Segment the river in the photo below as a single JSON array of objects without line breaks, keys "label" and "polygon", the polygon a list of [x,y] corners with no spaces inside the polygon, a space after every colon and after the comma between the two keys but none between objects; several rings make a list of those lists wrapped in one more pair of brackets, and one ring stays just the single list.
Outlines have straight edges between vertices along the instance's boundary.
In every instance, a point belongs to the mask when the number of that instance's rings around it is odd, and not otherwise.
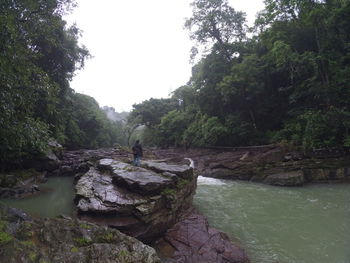
[{"label": "river", "polygon": [[[208,217],[210,225],[225,232],[246,250],[253,263],[350,263],[350,184],[319,184],[293,188],[284,188],[238,181],[229,181],[203,177],[199,177],[197,192],[194,199],[194,204],[196,208]],[[53,217],[62,214],[72,216],[74,208],[73,200],[74,196],[73,183],[73,177],[51,177],[46,184],[41,185],[41,194],[27,198],[18,200],[5,199],[1,201],[8,205],[25,210],[34,216]]]},{"label": "river", "polygon": [[238,181],[229,181],[203,177],[199,176],[198,181],[198,186],[194,201],[195,207],[207,217],[211,226],[215,227],[225,232],[246,250],[253,263],[350,263],[350,184],[318,184],[292,188],[284,188]]},{"label": "river", "polygon": [[74,192],[73,183],[74,177],[50,177],[46,183],[40,185],[41,192],[36,195],[21,199],[2,199],[1,202],[9,206],[24,210],[34,216],[47,217],[53,217],[61,215],[73,216],[74,205],[73,201],[75,193]]}]

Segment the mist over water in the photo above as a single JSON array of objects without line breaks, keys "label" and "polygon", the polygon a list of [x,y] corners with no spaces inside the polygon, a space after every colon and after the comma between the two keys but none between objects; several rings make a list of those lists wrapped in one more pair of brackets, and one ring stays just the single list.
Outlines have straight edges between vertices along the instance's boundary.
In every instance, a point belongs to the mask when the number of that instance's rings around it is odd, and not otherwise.
[{"label": "mist over water", "polygon": [[200,177],[198,179],[198,186],[194,201],[195,207],[208,217],[210,225],[225,232],[245,248],[253,263],[350,263],[350,184],[321,184],[292,188],[284,188],[238,181],[231,181]]}]

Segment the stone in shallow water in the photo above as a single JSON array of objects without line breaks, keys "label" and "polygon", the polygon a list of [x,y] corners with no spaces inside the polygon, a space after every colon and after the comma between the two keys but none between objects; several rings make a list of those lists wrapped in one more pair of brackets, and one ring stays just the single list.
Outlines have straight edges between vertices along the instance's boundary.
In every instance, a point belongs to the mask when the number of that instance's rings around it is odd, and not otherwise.
[{"label": "stone in shallow water", "polygon": [[300,170],[298,171],[287,172],[274,174],[267,176],[263,183],[265,183],[273,185],[284,186],[299,186],[303,185],[304,181],[304,177],[302,171]]}]

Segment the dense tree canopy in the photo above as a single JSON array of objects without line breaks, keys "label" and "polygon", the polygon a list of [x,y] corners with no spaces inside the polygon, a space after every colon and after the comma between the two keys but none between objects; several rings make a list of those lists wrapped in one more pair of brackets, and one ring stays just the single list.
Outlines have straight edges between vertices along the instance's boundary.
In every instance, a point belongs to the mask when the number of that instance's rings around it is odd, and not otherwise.
[{"label": "dense tree canopy", "polygon": [[[95,101],[87,96],[76,94],[70,89],[69,84],[76,70],[83,67],[85,59],[89,57],[89,52],[85,47],[78,44],[79,30],[75,25],[68,27],[62,17],[67,12],[76,4],[70,0],[3,0],[0,4],[0,162],[17,159],[26,158],[34,154],[40,154],[46,151],[48,139],[55,139],[67,146],[78,147],[85,147],[104,146],[113,142],[112,130]],[[106,129],[110,129],[108,134],[101,135]]]},{"label": "dense tree canopy", "polygon": [[[181,87],[173,93],[172,99],[183,101],[183,105],[159,117],[159,112],[153,113],[158,121],[153,126],[153,141],[163,146],[178,145],[195,145],[200,146],[217,145],[226,146],[260,144],[274,142],[287,142],[308,149],[322,147],[350,147],[350,2],[338,0],[319,1],[315,0],[291,0],[265,1],[266,8],[260,12],[254,27],[248,38],[244,13],[235,11],[225,0],[193,0],[193,16],[187,20],[185,25],[196,45],[204,45],[209,49],[193,67],[191,79],[186,86]],[[139,106],[135,105],[134,113]]]}]

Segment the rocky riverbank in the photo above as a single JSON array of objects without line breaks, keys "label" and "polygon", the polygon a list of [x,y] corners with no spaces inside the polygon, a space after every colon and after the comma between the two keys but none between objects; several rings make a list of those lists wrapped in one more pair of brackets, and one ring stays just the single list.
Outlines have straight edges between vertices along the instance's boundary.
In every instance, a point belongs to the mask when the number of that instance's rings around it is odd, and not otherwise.
[{"label": "rocky riverbank", "polygon": [[[15,232],[8,232],[7,227],[3,229],[5,240],[0,246],[0,251],[11,251],[0,255],[0,261],[7,260],[12,255],[18,260],[13,262],[60,262],[157,262],[158,258],[151,256],[140,258],[132,248],[125,252],[109,242],[94,238],[99,233],[100,229],[105,229],[105,234],[112,233],[110,237],[114,240],[113,233],[119,233],[118,229],[128,235],[150,244],[159,244],[161,239],[168,245],[157,247],[157,251],[162,257],[162,262],[201,262],[205,263],[218,262],[230,262],[245,263],[250,261],[243,250],[231,242],[226,235],[208,226],[206,219],[192,208],[192,200],[196,190],[197,177],[188,161],[180,157],[175,162],[156,160],[151,152],[146,152],[147,160],[142,161],[142,167],[135,167],[130,165],[131,155],[119,149],[100,149],[64,152],[59,160],[50,158],[50,169],[46,171],[42,168],[36,168],[47,176],[74,176],[75,180],[77,216],[82,221],[65,218],[40,220],[30,226],[31,232],[36,233],[40,224],[45,226],[42,231],[52,228],[47,241],[41,232],[33,235],[33,239],[18,239]],[[23,254],[17,254],[8,249],[9,244],[14,247],[17,243],[26,242],[31,245],[20,247]],[[79,233],[86,230],[80,228],[84,224],[93,229],[93,236]],[[66,240],[61,233],[69,236],[68,232],[77,233],[78,237],[72,236]],[[130,254],[134,255],[125,261],[117,257]],[[56,242],[65,244],[61,251],[57,246]],[[98,248],[104,248],[108,255],[104,256]],[[66,257],[59,257],[58,252],[62,252]],[[97,261],[89,261],[92,255]],[[138,251],[139,245],[131,246]],[[167,251],[169,247],[173,248],[172,252]],[[4,221],[8,221],[5,213]],[[118,241],[121,246],[124,241]],[[51,242],[55,237],[56,243]],[[40,243],[34,243],[39,239]],[[143,251],[141,246],[139,253]],[[146,261],[146,257],[152,261]],[[41,242],[46,242],[44,246]],[[110,258],[115,256],[114,260]]]},{"label": "rocky riverbank", "polygon": [[176,160],[183,156],[192,158],[195,162],[197,172],[202,176],[225,179],[244,180],[263,183],[280,186],[300,186],[309,183],[332,182],[348,182],[350,179],[350,155],[344,152],[338,152],[330,153],[326,151],[307,154],[289,150],[283,147],[276,145],[265,146],[232,148],[192,149],[186,151],[177,149],[155,150],[154,153],[158,158],[164,158],[168,160]]},{"label": "rocky riverbank", "polygon": [[0,206],[0,261],[11,263],[42,263],[46,262],[59,263],[90,263],[113,262],[161,263],[154,249],[142,243],[136,239],[128,236],[116,230],[77,220],[65,217],[50,219],[33,219],[25,213],[16,209]]}]

